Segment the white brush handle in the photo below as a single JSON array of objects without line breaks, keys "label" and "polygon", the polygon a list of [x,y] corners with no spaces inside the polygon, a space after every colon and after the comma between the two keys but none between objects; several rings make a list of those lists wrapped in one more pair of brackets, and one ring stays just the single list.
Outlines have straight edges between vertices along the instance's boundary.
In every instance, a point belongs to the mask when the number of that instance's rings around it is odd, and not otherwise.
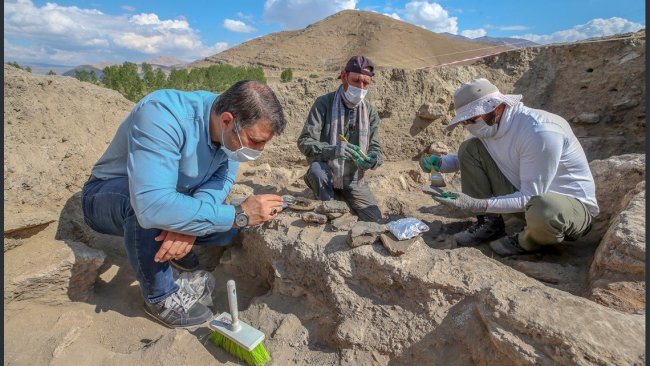
[{"label": "white brush handle", "polygon": [[238,332],[241,328],[241,324],[239,323],[238,312],[237,297],[236,292],[235,281],[231,279],[227,281],[228,300],[229,304],[231,317],[232,321],[231,326],[233,332]]}]

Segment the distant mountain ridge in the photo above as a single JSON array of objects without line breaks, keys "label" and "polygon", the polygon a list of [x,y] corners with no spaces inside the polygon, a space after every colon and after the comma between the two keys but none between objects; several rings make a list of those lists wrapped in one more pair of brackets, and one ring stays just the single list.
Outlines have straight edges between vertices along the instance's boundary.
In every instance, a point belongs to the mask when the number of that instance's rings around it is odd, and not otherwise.
[{"label": "distant mountain ridge", "polygon": [[470,38],[460,35],[453,34],[446,32],[440,33],[440,34],[453,39],[464,41],[480,43],[490,44],[498,46],[503,46],[517,48],[521,48],[540,45],[539,44],[525,39],[520,38],[500,37],[492,37],[486,36],[475,38]]},{"label": "distant mountain ridge", "polygon": [[[172,70],[175,69],[185,68],[188,64],[188,62],[180,60],[168,55],[164,55],[159,57],[139,63],[137,63],[138,67],[138,73],[142,72],[142,63],[149,63],[154,69],[160,69],[167,74]],[[75,76],[75,71],[94,71],[99,79],[103,74],[103,69],[108,66],[121,64],[122,63],[110,62],[100,62],[102,63],[78,65],[62,74],[65,76]]]}]

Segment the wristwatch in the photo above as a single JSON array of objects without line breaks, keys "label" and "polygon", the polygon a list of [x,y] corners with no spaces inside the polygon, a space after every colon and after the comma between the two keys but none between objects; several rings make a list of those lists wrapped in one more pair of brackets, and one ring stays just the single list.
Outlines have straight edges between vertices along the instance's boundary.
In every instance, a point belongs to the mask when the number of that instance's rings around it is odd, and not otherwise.
[{"label": "wristwatch", "polygon": [[248,215],[244,212],[240,205],[236,206],[234,206],[235,208],[235,218],[234,222],[236,227],[241,228],[248,226],[249,219]]}]

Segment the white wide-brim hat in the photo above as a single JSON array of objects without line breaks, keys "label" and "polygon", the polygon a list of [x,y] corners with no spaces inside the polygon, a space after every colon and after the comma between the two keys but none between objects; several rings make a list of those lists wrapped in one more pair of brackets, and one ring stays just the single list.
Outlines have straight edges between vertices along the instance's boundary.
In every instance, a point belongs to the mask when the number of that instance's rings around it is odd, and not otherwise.
[{"label": "white wide-brim hat", "polygon": [[453,130],[460,122],[488,113],[494,110],[499,104],[504,103],[511,107],[516,106],[522,99],[522,95],[503,95],[491,82],[484,78],[478,78],[470,81],[462,85],[454,94],[454,107],[457,115],[450,121],[446,129],[449,131]]}]

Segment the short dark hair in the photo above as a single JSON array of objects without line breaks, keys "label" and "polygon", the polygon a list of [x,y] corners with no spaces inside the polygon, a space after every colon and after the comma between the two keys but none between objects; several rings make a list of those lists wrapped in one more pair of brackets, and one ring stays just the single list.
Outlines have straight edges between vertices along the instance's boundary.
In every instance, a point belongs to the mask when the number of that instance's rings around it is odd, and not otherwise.
[{"label": "short dark hair", "polygon": [[236,118],[238,128],[245,128],[253,125],[261,119],[269,120],[274,134],[278,135],[283,133],[287,122],[284,116],[282,107],[275,94],[270,87],[256,80],[243,80],[235,83],[224,92],[218,96],[214,103],[212,108],[216,114],[220,114],[224,112],[230,112]]}]

